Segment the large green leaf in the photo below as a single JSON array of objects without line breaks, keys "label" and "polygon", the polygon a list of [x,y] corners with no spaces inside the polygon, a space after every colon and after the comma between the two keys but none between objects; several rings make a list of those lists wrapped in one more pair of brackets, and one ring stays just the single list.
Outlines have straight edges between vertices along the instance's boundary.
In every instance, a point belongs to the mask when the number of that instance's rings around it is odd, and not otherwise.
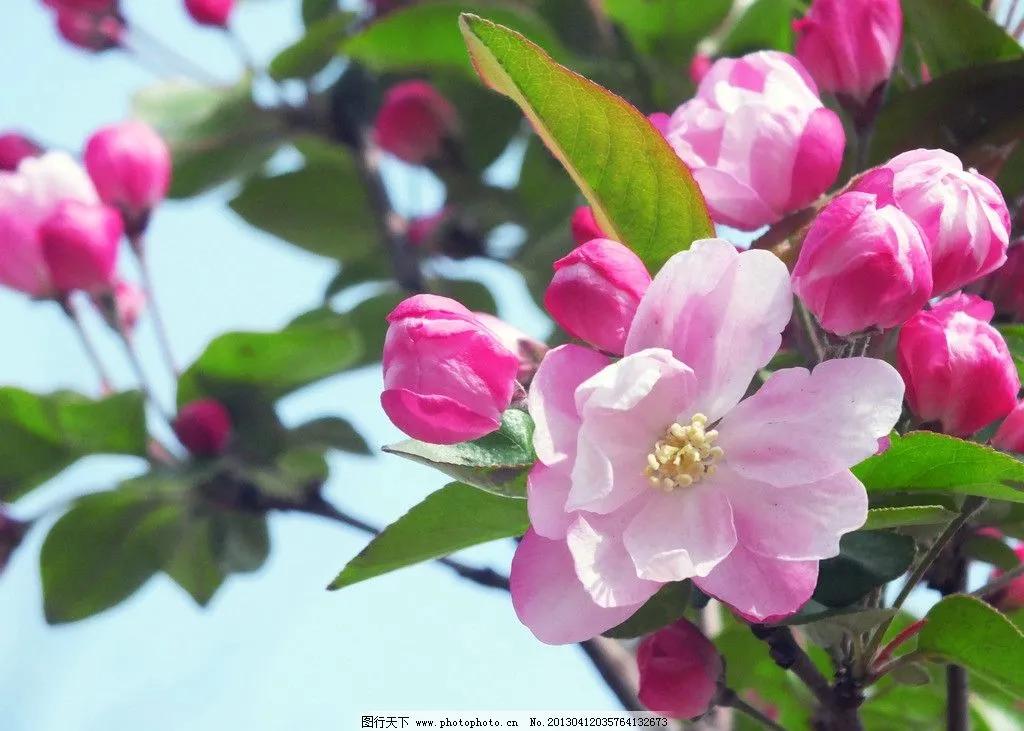
[{"label": "large green leaf", "polygon": [[612,93],[554,62],[541,48],[514,31],[473,15],[463,15],[459,21],[477,72],[488,85],[516,102],[589,200],[602,227],[610,236],[634,249],[652,269],[657,269],[673,254],[690,246],[693,241],[715,234],[702,196],[690,173],[665,140],[637,109]]},{"label": "large green leaf", "polygon": [[413,440],[409,440],[385,447],[384,451],[433,467],[450,476],[480,489],[507,497],[525,497],[526,474],[536,461],[532,446],[533,421],[526,412],[511,408],[503,414],[502,425],[498,430],[477,440],[451,445],[437,445]]},{"label": "large green leaf", "polygon": [[210,87],[188,82],[175,81],[158,84],[142,90],[133,98],[133,114],[156,127],[171,148],[174,165],[170,194],[174,197],[192,196],[235,177],[257,170],[283,140],[285,132],[279,117],[257,107],[252,101],[249,81],[227,88]]},{"label": "large green leaf", "polygon": [[755,0],[744,12],[723,39],[717,51],[720,56],[740,56],[753,51],[769,49],[791,52],[793,45],[792,21],[794,13],[794,5],[792,0]]},{"label": "large green leaf", "polygon": [[859,531],[842,536],[840,546],[841,550],[838,556],[820,562],[818,582],[813,596],[814,600],[826,606],[835,608],[850,605],[872,590],[902,575],[912,562],[915,554],[915,546],[912,538],[883,531]]},{"label": "large green leaf", "polygon": [[370,450],[365,440],[350,422],[339,417],[320,417],[293,428],[288,435],[289,444],[295,446],[317,446],[325,448],[331,448],[355,454],[370,455]]},{"label": "large green leaf", "polygon": [[328,588],[335,590],[414,564],[448,555],[455,551],[492,540],[523,535],[529,526],[525,502],[497,497],[460,483],[451,483],[428,497],[376,536],[365,549],[349,562]]},{"label": "large green leaf", "polygon": [[918,650],[962,666],[1020,698],[1024,696],[1024,634],[1002,614],[982,601],[966,595],[954,595],[944,599],[933,607],[926,616],[927,622],[918,637]]},{"label": "large green leaf", "polygon": [[914,44],[933,76],[939,76],[961,68],[1020,57],[1022,53],[1021,46],[983,10],[970,0],[901,0],[907,29],[906,42]]},{"label": "large green leaf", "polygon": [[564,58],[567,54],[544,20],[525,6],[510,2],[477,2],[453,2],[445,1],[415,4],[392,13],[373,23],[341,45],[341,52],[378,70],[397,70],[451,68],[471,72],[463,43],[458,31],[457,21],[461,13],[474,10],[486,13],[500,22],[525,33],[557,57]]},{"label": "large green leaf", "polygon": [[146,456],[146,429],[143,400],[139,392],[126,392],[95,401],[69,391],[40,396],[17,388],[0,388],[0,502],[12,501],[58,473],[80,458],[92,454],[122,454]]},{"label": "large green leaf", "polygon": [[939,505],[910,505],[908,506],[878,507],[869,510],[867,520],[862,529],[869,530],[914,526],[947,524],[957,516],[956,512]]}]

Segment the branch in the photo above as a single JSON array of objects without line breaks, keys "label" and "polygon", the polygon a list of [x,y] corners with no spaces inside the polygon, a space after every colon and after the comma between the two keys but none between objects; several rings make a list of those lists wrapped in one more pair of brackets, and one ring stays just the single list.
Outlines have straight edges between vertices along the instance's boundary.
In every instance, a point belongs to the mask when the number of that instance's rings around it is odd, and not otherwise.
[{"label": "branch", "polygon": [[768,644],[770,657],[782,669],[792,671],[809,689],[822,706],[828,707],[834,702],[831,685],[806,653],[797,643],[791,630],[784,626],[751,625],[750,627],[755,636]]}]

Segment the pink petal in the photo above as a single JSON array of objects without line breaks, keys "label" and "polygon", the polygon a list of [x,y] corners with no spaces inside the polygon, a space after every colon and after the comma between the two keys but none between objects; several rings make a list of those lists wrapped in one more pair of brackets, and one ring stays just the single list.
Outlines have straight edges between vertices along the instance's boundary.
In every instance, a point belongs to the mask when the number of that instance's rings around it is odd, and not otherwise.
[{"label": "pink petal", "polygon": [[539,535],[552,540],[563,539],[576,514],[567,512],[565,506],[570,486],[570,477],[567,461],[550,466],[539,462],[534,465],[529,474],[527,482],[527,505],[531,526]]},{"label": "pink petal", "polygon": [[660,583],[639,578],[633,561],[623,544],[623,530],[633,517],[633,511],[621,510],[611,515],[605,516],[581,513],[569,530],[566,541],[575,564],[577,576],[586,588],[595,603],[603,607],[614,607],[637,604],[645,601],[661,587]]},{"label": "pink petal", "polygon": [[510,588],[513,606],[520,621],[529,628],[538,639],[548,644],[569,644],[589,639],[619,624],[629,617],[639,608],[640,604],[611,608],[604,608],[596,605],[577,577],[571,555],[565,542],[545,540],[531,530],[525,534],[517,549],[511,565]]},{"label": "pink petal", "polygon": [[765,251],[739,252],[725,240],[709,239],[693,243],[691,248],[672,257],[658,274],[642,300],[627,339],[626,354],[634,353],[645,348],[670,348],[676,358],[692,368],[697,378],[698,390],[695,408],[713,420],[719,418],[738,402],[758,369],[764,366],[779,349],[782,331],[791,317],[792,297],[787,269],[777,257]]},{"label": "pink petal", "polygon": [[743,476],[782,487],[812,483],[849,468],[875,453],[879,439],[890,432],[901,413],[904,385],[897,371],[884,361],[870,358],[852,358],[822,362],[811,373],[801,367],[776,371],[759,391],[728,413],[719,426],[719,443],[730,467]]},{"label": "pink petal", "polygon": [[654,581],[665,582],[706,575],[732,551],[737,541],[729,499],[714,483],[702,484],[680,489],[667,494],[653,491],[653,495],[624,531],[624,543],[633,558],[639,576]]},{"label": "pink petal", "polygon": [[717,598],[740,612],[748,621],[757,622],[771,621],[794,613],[810,599],[816,585],[818,570],[818,561],[783,561],[763,557],[738,544],[725,560],[719,563],[707,576],[694,579],[694,583],[704,592]]}]

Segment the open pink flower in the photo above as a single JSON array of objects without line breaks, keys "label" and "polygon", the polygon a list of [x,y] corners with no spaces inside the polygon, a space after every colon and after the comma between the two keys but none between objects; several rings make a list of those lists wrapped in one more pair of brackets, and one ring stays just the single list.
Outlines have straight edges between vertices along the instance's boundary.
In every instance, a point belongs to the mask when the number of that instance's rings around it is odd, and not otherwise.
[{"label": "open pink flower", "polygon": [[669,260],[644,295],[626,341],[625,357],[615,362],[596,352],[570,344],[550,351],[538,370],[529,395],[529,410],[535,421],[534,444],[539,460],[528,482],[528,505],[532,527],[521,542],[512,565],[511,588],[516,613],[540,640],[554,644],[581,641],[626,619],[665,582],[688,579],[751,619],[762,620],[795,612],[813,593],[819,560],[838,554],[840,536],[863,525],[868,505],[865,490],[848,468],[873,454],[900,414],[904,386],[896,370],[881,360],[862,358],[827,361],[810,372],[800,367],[776,372],[755,395],[742,399],[754,375],[776,353],[793,305],[789,276],[780,260],[765,251],[738,252],[724,240],[703,240]]}]

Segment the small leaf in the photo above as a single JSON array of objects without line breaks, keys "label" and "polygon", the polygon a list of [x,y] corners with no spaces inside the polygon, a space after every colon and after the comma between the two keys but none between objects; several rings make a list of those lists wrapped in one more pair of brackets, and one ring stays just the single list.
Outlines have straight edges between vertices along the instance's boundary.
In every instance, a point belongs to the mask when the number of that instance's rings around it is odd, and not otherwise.
[{"label": "small leaf", "polygon": [[898,666],[888,673],[889,678],[902,685],[907,685],[916,687],[926,685],[931,682],[931,676],[928,671],[923,665],[916,663],[911,663]]},{"label": "small leaf", "polygon": [[851,611],[835,612],[811,622],[785,622],[789,624],[801,624],[812,640],[820,646],[826,648],[838,646],[846,638],[852,635],[870,631],[895,615],[895,610],[887,609],[870,608]]},{"label": "small leaf", "polygon": [[912,538],[883,531],[860,531],[843,535],[840,545],[841,549],[839,556],[820,561],[818,583],[813,596],[816,601],[829,607],[843,607],[853,603],[871,591],[902,575],[912,562],[915,554],[915,545]]},{"label": "small leaf", "polygon": [[279,52],[271,61],[268,67],[269,75],[276,80],[311,78],[325,68],[335,57],[337,44],[343,39],[350,24],[355,15],[346,13],[337,13],[328,16],[308,26],[305,36],[292,45]]},{"label": "small leaf", "polygon": [[1024,698],[1024,673],[1020,672],[1024,664],[1024,634],[1000,612],[978,599],[964,595],[954,595],[945,598],[933,607],[926,616],[927,622],[918,637],[917,650],[964,667],[1019,698]]},{"label": "small leaf", "polygon": [[374,538],[366,548],[350,561],[328,588],[335,590],[414,564],[442,557],[461,549],[489,541],[522,535],[529,526],[525,502],[500,498],[459,483],[451,483],[428,497]]},{"label": "small leaf", "polygon": [[626,101],[553,61],[541,48],[514,31],[473,15],[464,14],[459,21],[477,72],[490,87],[516,102],[591,204],[603,229],[614,239],[632,248],[655,271],[674,253],[688,248],[695,240],[715,235],[704,200],[688,169],[646,118]]},{"label": "small leaf", "polygon": [[970,0],[901,0],[908,34],[905,42],[912,43],[921,54],[931,74],[936,77],[961,68],[1021,57],[1022,47],[983,10]]},{"label": "small leaf", "polygon": [[364,439],[350,422],[338,417],[323,417],[305,423],[292,429],[289,434],[289,442],[296,446],[317,446],[336,449],[354,454],[367,455],[371,454],[369,447]]},{"label": "small leaf", "polygon": [[855,467],[853,472],[864,484],[870,494],[925,491],[963,494],[1024,503],[1024,491],[1019,485],[1024,482],[1024,464],[1010,456],[983,445],[932,432],[912,432],[902,437],[893,436],[890,448],[882,454],[873,456]]},{"label": "small leaf", "polygon": [[871,508],[868,512],[868,518],[861,530],[873,530],[911,526],[948,524],[958,513],[938,505],[912,505],[913,506]]},{"label": "small leaf", "polygon": [[638,609],[629,619],[617,626],[603,633],[603,636],[620,639],[629,639],[639,637],[656,631],[682,618],[690,604],[692,585],[690,581],[667,583]]},{"label": "small leaf", "polygon": [[385,447],[384,451],[430,466],[469,485],[506,497],[525,497],[526,474],[536,461],[532,446],[533,421],[526,412],[511,408],[503,414],[501,428],[477,440],[451,445],[436,445],[414,440],[409,440]]},{"label": "small leaf", "polygon": [[678,63],[698,41],[710,33],[727,17],[732,5],[732,0],[703,0],[698,3],[681,3],[676,0],[647,0],[641,3],[634,0],[604,0],[604,9],[610,19],[621,25],[637,47],[643,51]]}]

